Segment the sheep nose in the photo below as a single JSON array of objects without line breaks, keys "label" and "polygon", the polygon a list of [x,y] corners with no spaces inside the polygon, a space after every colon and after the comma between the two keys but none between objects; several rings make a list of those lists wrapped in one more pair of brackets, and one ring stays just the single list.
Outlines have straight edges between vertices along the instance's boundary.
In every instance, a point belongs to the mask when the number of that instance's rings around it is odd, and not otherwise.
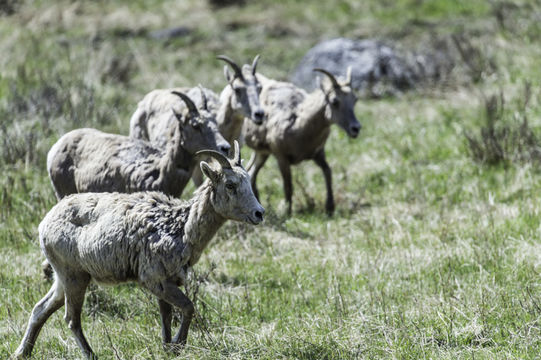
[{"label": "sheep nose", "polygon": [[263,220],[263,216],[265,212],[265,211],[262,207],[259,209],[254,211],[253,216],[257,221],[258,222],[262,222]]},{"label": "sheep nose", "polygon": [[225,155],[227,156],[229,153],[229,151],[231,147],[228,143],[224,143],[226,144],[223,144],[219,146],[219,150]]},{"label": "sheep nose", "polygon": [[264,118],[265,113],[264,112],[262,109],[257,109],[253,114],[253,118],[257,124],[261,124]]},{"label": "sheep nose", "polygon": [[360,131],[361,127],[361,125],[359,124],[355,124],[350,127],[350,132],[353,138],[357,137]]}]

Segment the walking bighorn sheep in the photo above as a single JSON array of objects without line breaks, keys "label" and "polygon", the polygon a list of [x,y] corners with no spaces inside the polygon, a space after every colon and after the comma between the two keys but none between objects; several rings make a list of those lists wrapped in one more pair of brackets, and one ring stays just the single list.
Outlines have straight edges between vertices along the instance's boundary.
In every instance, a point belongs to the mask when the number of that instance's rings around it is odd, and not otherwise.
[{"label": "walking bighorn sheep", "polygon": [[48,153],[47,168],[58,199],[70,194],[79,192],[132,192],[150,190],[161,191],[174,196],[179,196],[189,180],[193,170],[197,164],[194,154],[201,149],[217,150],[227,154],[230,146],[217,130],[214,117],[206,108],[198,109],[187,95],[175,91],[172,96],[178,101],[179,97],[185,102],[188,111],[177,113],[174,109],[174,104],[170,104],[168,111],[174,117],[177,124],[174,128],[174,132],[163,148],[148,142],[119,135],[106,133],[93,129],[82,129],[74,130],[61,137]]},{"label": "walking bighorn sheep", "polygon": [[[170,95],[173,90],[186,92],[200,106],[207,106],[210,110],[215,115],[219,131],[230,144],[234,139],[242,142],[241,138],[242,126],[245,118],[250,118],[254,123],[259,125],[263,122],[264,112],[260,105],[259,96],[261,85],[255,76],[259,58],[259,54],[255,57],[251,65],[244,64],[241,69],[231,58],[221,54],[217,58],[226,62],[233,70],[233,75],[229,70],[228,66],[224,65],[224,74],[228,83],[224,88],[219,96],[210,89],[199,87],[189,88],[159,89],[151,91],[138,103],[138,107],[132,116],[130,122],[130,137],[147,140],[163,147],[174,132],[177,126],[175,121],[171,118],[169,110],[171,104],[175,99]],[[202,181],[202,174],[196,168],[193,175],[194,184],[199,185]]]},{"label": "walking bighorn sheep", "polygon": [[[216,151],[204,150],[198,154],[214,157],[219,163],[219,169],[202,161],[200,166],[207,179],[188,202],[157,192],[143,192],[130,194],[114,193],[89,193],[72,195],[63,199],[49,211],[39,226],[39,236],[41,249],[54,268],[55,280],[49,292],[34,307],[24,336],[14,355],[19,358],[30,356],[40,330],[49,317],[65,303],[65,319],[84,355],[91,358],[94,354],[83,334],[80,317],[86,289],[90,281],[113,284],[134,281],[157,297],[161,316],[163,343],[185,345],[194,310],[193,302],[177,287],[185,283],[187,269],[196,263],[210,240],[227,219],[257,224],[263,220],[264,210],[253,194],[248,173],[242,168],[238,143],[235,141],[235,153],[232,161]],[[181,326],[175,337],[171,340],[172,305],[178,307],[182,312]]]},{"label": "walking bighorn sheep", "polygon": [[330,132],[330,127],[333,123],[343,128],[350,137],[356,138],[360,132],[361,126],[354,113],[354,106],[357,99],[351,88],[351,69],[348,69],[346,81],[341,83],[330,73],[322,69],[313,69],[326,75],[319,88],[309,94],[290,83],[274,81],[257,74],[263,86],[260,97],[267,119],[261,126],[255,126],[249,122],[245,122],[243,131],[246,144],[255,151],[255,156],[247,167],[251,176],[251,180],[254,191],[257,197],[256,178],[258,173],[271,153],[276,157],[284,183],[284,189],[288,214],[291,214],[292,200],[292,184],[290,166],[309,159],[313,160],[322,169],[325,179],[327,191],[326,210],[329,215],[333,213],[335,207],[332,188],[332,175],[331,170],[326,160],[324,147]]},{"label": "walking bighorn sheep", "polygon": [[[224,74],[228,83],[222,91],[219,97],[210,89],[201,89],[201,94],[207,97],[201,101],[209,103],[209,108],[215,111],[218,129],[227,141],[231,142],[240,138],[244,119],[249,118],[256,124],[262,124],[264,116],[264,112],[260,105],[259,98],[261,86],[255,75],[259,58],[259,54],[255,57],[251,66],[246,64],[240,67],[229,57],[221,55],[216,58],[224,61],[230,65],[234,71],[232,75],[227,66],[224,66]],[[179,88],[177,89],[159,89],[151,91],[138,103],[138,108],[132,116],[130,122],[130,137],[148,140],[163,147],[174,132],[177,123],[171,119],[169,110],[174,99],[170,94],[172,90],[188,91],[188,88]],[[193,97],[196,103],[200,100]]]}]

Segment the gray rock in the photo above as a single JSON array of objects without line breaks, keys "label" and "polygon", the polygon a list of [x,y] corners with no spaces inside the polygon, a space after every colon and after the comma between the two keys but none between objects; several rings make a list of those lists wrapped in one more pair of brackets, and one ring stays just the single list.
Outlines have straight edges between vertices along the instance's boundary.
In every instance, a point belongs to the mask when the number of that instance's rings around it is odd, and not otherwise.
[{"label": "gray rock", "polygon": [[348,66],[352,66],[352,86],[359,91],[367,91],[372,95],[381,95],[381,89],[373,91],[380,84],[384,84],[387,88],[383,92],[392,92],[402,91],[412,88],[418,83],[426,79],[437,79],[445,66],[448,65],[444,59],[436,54],[399,54],[390,46],[378,41],[370,39],[364,40],[354,40],[343,38],[338,38],[319,43],[304,56],[290,78],[293,83],[310,91],[317,86],[317,75],[313,72],[313,68],[320,67],[338,76],[345,76]]}]

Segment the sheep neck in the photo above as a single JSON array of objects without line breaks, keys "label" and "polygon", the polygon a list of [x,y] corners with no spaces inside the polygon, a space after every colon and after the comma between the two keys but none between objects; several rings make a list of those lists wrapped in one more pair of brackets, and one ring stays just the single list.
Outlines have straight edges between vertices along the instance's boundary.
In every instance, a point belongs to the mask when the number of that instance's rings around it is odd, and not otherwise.
[{"label": "sheep neck", "polygon": [[171,140],[166,149],[161,159],[160,166],[160,176],[158,182],[161,184],[160,189],[162,189],[168,193],[177,196],[179,196],[190,177],[195,164],[193,157],[180,145],[180,140],[181,136],[180,131],[178,127],[175,131],[175,135]]},{"label": "sheep neck", "polygon": [[219,130],[226,140],[231,143],[234,140],[239,140],[242,128],[244,117],[242,113],[233,109],[231,104],[233,92],[229,84],[223,90],[220,96],[220,106],[216,117]]},{"label": "sheep neck", "polygon": [[294,127],[304,133],[319,134],[329,129],[332,123],[325,117],[325,108],[327,104],[325,95],[322,90],[319,89],[307,95],[303,102],[300,105],[298,112],[298,119],[296,122]]},{"label": "sheep neck", "polygon": [[187,222],[185,226],[184,241],[191,249],[189,264],[191,266],[197,262],[201,254],[217,231],[222,226],[226,219],[215,211],[212,201],[214,194],[214,189],[210,181],[206,180],[196,192],[190,203],[190,209]]}]

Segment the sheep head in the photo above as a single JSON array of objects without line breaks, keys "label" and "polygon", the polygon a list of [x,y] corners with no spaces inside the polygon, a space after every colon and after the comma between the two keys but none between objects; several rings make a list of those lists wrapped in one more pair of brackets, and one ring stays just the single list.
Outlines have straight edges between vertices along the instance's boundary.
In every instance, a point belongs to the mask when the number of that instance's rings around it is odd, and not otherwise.
[{"label": "sheep head", "polygon": [[351,67],[348,67],[347,73],[345,81],[340,81],[331,73],[323,69],[318,68],[312,69],[325,75],[324,81],[320,81],[320,87],[325,96],[325,116],[328,120],[344,129],[348,135],[353,138],[357,137],[361,129],[361,125],[355,116],[354,109],[357,98],[351,86]]},{"label": "sheep head", "polygon": [[252,65],[244,64],[241,69],[231,58],[220,54],[217,58],[228,63],[235,73],[231,74],[227,65],[224,66],[224,74],[228,82],[232,92],[230,101],[233,109],[243,113],[244,117],[250,118],[255,124],[262,124],[264,117],[264,111],[260,104],[259,97],[262,87],[256,76],[256,71],[259,58],[259,54],[254,58]]},{"label": "sheep head", "polygon": [[210,150],[204,150],[197,153],[197,155],[206,156],[210,156],[216,160],[218,167],[209,164],[203,161],[199,164],[204,175],[209,178],[213,188],[212,204],[216,212],[225,218],[233,220],[247,222],[256,225],[263,221],[263,215],[265,211],[255,196],[252,189],[250,181],[250,177],[247,172],[242,166],[238,142],[235,139],[234,144],[235,149],[233,159],[231,159],[218,152]]},{"label": "sheep head", "polygon": [[220,133],[217,127],[216,122],[215,115],[208,111],[205,106],[206,102],[203,94],[203,108],[199,109],[189,97],[182,92],[173,91],[172,93],[182,99],[186,106],[186,111],[179,113],[173,112],[178,122],[179,127],[180,145],[189,153],[193,155],[197,152],[204,149],[209,149],[226,154],[230,151],[230,146]]}]

